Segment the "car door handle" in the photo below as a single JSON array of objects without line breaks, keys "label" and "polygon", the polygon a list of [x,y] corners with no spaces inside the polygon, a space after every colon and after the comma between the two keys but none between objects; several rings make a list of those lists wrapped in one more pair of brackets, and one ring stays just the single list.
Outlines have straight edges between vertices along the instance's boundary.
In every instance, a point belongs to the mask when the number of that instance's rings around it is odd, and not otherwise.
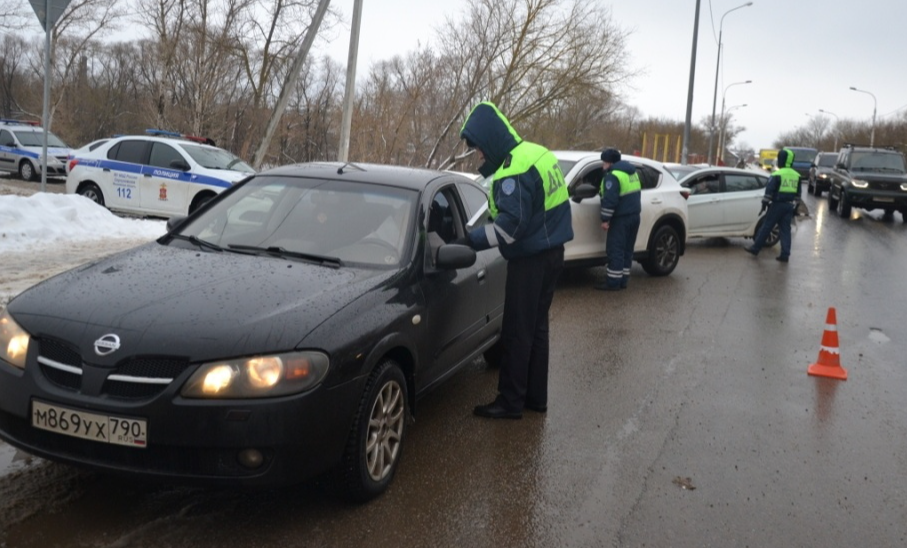
[{"label": "car door handle", "polygon": [[485,279],[486,275],[486,271],[487,270],[483,269],[477,272],[477,278],[479,282],[483,282]]},{"label": "car door handle", "polygon": [[657,197],[653,197],[650,202],[650,203],[655,204],[661,204],[663,200]]},{"label": "car door handle", "polygon": [[106,172],[110,172],[110,169],[108,168],[103,168],[103,171]]},{"label": "car door handle", "polygon": [[145,173],[144,175],[143,173],[144,177],[150,178],[153,176],[149,173]]}]

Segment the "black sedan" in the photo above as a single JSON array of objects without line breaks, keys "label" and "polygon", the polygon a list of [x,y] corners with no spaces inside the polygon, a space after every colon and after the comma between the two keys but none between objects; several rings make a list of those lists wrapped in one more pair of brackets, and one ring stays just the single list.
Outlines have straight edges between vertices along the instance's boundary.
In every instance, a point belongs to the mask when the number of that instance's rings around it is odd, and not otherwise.
[{"label": "black sedan", "polygon": [[465,224],[486,201],[485,192],[472,181],[450,173],[375,165],[307,164],[274,169],[237,184],[188,218],[171,219],[169,232],[159,240],[59,275],[18,295],[0,316],[0,438],[34,455],[108,471],[189,482],[247,486],[286,484],[329,472],[351,500],[367,500],[385,491],[399,463],[408,420],[418,398],[495,344],[500,334],[506,265],[496,249],[477,252],[452,242],[465,235]]},{"label": "black sedan", "polygon": [[813,166],[810,170],[808,180],[808,192],[816,196],[820,196],[825,191],[829,190],[832,180],[835,176],[835,164],[839,154],[835,152],[820,152],[817,156]]}]

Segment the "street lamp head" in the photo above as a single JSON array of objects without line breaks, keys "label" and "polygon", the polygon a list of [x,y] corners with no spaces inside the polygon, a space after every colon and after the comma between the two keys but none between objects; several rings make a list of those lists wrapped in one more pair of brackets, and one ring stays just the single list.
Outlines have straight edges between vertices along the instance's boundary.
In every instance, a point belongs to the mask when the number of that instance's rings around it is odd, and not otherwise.
[{"label": "street lamp head", "polygon": [[856,88],[852,86],[848,89],[852,90],[857,91],[860,91],[856,89],[858,88]]}]

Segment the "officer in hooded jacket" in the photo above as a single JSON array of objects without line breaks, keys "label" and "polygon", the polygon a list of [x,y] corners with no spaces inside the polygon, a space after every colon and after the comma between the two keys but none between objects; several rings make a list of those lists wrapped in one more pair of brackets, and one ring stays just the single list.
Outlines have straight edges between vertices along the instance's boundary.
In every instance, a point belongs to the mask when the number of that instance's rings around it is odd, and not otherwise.
[{"label": "officer in hooded jacket", "polygon": [[473,412],[480,417],[520,419],[524,408],[541,413],[547,410],[549,346],[549,312],[558,276],[563,267],[564,243],[573,238],[568,191],[556,157],[543,146],[522,140],[499,109],[491,102],[483,102],[474,107],[463,125],[460,135],[470,148],[475,148],[482,163],[478,170],[484,177],[492,176],[488,197],[490,223],[470,230],[467,241],[476,251],[499,246],[500,253],[508,261],[501,342],[502,349],[497,398],[489,404],[476,406]]},{"label": "officer in hooded jacket", "polygon": [[625,289],[628,284],[635,243],[640,224],[641,202],[641,184],[634,165],[622,160],[620,152],[612,147],[601,152],[604,174],[601,191],[601,207],[600,216],[602,223],[601,228],[607,232],[606,247],[608,261],[606,281],[594,284],[595,289],[610,291]]},{"label": "officer in hooded jacket", "polygon": [[794,160],[794,152],[786,148],[778,151],[777,162],[779,169],[773,172],[766,186],[764,196],[762,200],[762,211],[768,210],[766,214],[762,225],[755,237],[752,245],[743,249],[755,256],[758,254],[775,225],[779,225],[781,251],[775,260],[788,263],[791,249],[791,224],[794,213],[799,205],[801,197],[800,190],[800,177],[798,172],[791,167]]}]

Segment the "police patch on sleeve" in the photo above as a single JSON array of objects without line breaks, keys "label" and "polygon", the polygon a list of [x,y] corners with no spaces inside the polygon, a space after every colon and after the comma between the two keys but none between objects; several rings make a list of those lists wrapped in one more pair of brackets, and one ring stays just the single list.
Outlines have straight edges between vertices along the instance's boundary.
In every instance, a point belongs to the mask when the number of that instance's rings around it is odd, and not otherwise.
[{"label": "police patch on sleeve", "polygon": [[607,182],[606,180],[605,187],[606,189],[610,190],[612,186],[612,181],[608,180]]},{"label": "police patch on sleeve", "polygon": [[512,178],[508,178],[502,182],[502,191],[505,195],[509,196],[515,191],[516,185],[516,181]]}]

